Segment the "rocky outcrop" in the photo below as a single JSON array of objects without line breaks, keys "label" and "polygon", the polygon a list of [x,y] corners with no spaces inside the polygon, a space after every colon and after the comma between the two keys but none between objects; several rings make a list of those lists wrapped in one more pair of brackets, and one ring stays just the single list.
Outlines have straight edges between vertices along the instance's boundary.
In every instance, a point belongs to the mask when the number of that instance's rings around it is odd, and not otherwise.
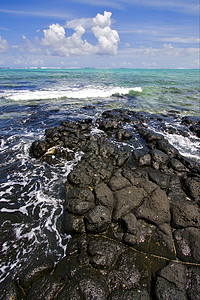
[{"label": "rocky outcrop", "polygon": [[[19,275],[20,281],[9,282],[3,286],[1,299],[34,299],[119,299],[199,299],[200,248],[200,226],[199,187],[200,177],[199,164],[182,157],[177,150],[164,139],[162,135],[149,130],[144,124],[145,116],[140,113],[118,110],[104,112],[101,118],[94,125],[90,119],[78,122],[63,122],[61,126],[46,131],[46,137],[44,141],[37,141],[32,144],[30,152],[33,156],[49,163],[60,164],[60,158],[70,159],[77,150],[85,152],[82,159],[74,168],[69,175],[65,185],[66,199],[63,204],[64,210],[64,220],[65,231],[72,236],[67,249],[67,255],[55,266],[46,258],[45,263],[40,260]],[[92,126],[97,126],[102,131],[95,135],[91,133]],[[127,124],[131,125],[126,129]]]}]

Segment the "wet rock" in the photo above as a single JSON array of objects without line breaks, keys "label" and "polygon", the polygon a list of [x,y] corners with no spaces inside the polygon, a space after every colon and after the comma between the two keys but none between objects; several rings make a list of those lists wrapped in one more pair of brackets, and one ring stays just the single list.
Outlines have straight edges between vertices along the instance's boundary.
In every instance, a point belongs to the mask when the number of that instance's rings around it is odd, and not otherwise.
[{"label": "wet rock", "polygon": [[130,130],[120,129],[119,129],[116,134],[116,137],[117,141],[125,141],[130,139],[133,135],[133,134]]},{"label": "wet rock", "polygon": [[30,149],[30,155],[35,158],[39,158],[43,155],[45,154],[48,149],[48,145],[45,141],[41,141],[37,140],[38,141],[33,142]]},{"label": "wet rock", "polygon": [[107,208],[106,207],[101,205],[98,205],[96,206],[86,214],[85,213],[86,226],[86,230],[90,232],[100,232],[105,231],[111,222],[111,211]]},{"label": "wet rock", "polygon": [[55,299],[61,300],[65,299],[66,300],[80,300],[82,299],[80,295],[80,291],[78,285],[78,284],[71,280],[69,281],[68,281],[64,288],[60,291],[57,298]]},{"label": "wet rock", "polygon": [[109,269],[113,266],[120,255],[122,253],[123,249],[122,245],[119,242],[115,241],[102,237],[94,237],[88,244],[88,252],[90,256],[91,256],[90,261],[93,266],[94,267],[98,269]]},{"label": "wet rock", "polygon": [[121,288],[121,289],[114,290],[112,294],[109,296],[108,300],[142,300],[150,300],[150,297],[148,293],[145,289],[134,289],[126,290]]},{"label": "wet rock", "polygon": [[182,162],[174,158],[171,158],[169,162],[169,164],[175,171],[182,172],[186,172],[189,170],[182,164],[184,163],[180,163]]},{"label": "wet rock", "polygon": [[145,190],[143,188],[139,188],[135,186],[129,186],[131,187],[124,188],[113,193],[116,200],[115,209],[114,207],[113,217],[114,221],[116,221],[127,214],[135,208],[137,208],[142,202],[146,194]]},{"label": "wet rock", "polygon": [[129,213],[124,217],[122,219],[124,223],[124,228],[126,232],[124,235],[124,239],[125,243],[127,243],[142,251],[147,252],[149,251],[149,243],[151,239],[153,233],[156,229],[156,226],[151,224],[146,223],[145,221],[136,219],[135,215],[133,213]]},{"label": "wet rock", "polygon": [[181,123],[188,126],[189,125],[193,125],[200,124],[200,118],[196,116],[185,116],[184,118],[183,116]]},{"label": "wet rock", "polygon": [[131,184],[125,177],[118,175],[119,176],[115,175],[114,175],[109,182],[108,185],[112,191],[120,190],[120,189],[130,186]]},{"label": "wet rock", "polygon": [[151,237],[151,239],[149,243],[149,252],[152,253],[153,253],[158,256],[164,257],[170,259],[176,259],[176,252],[173,239],[172,230],[169,224],[162,224],[158,226],[158,227],[153,233]]},{"label": "wet rock", "polygon": [[60,290],[64,286],[65,282],[64,281],[55,279],[54,277],[50,275],[45,275],[47,276],[43,276],[40,280],[34,282],[32,286],[29,290],[27,295],[27,299],[33,300],[38,299],[38,300],[49,299],[54,299],[58,294]]},{"label": "wet rock", "polygon": [[170,207],[171,209],[172,223],[173,227],[177,228],[188,227],[199,227],[200,229],[200,208],[197,206],[192,204],[187,201],[171,201]]},{"label": "wet rock", "polygon": [[91,209],[94,208],[95,204],[95,200],[94,196],[92,192],[89,188],[74,188],[68,192],[66,196],[66,200],[64,204],[65,209],[66,209],[70,212],[74,213],[75,214],[79,214],[81,215],[85,213]]},{"label": "wet rock", "polygon": [[97,271],[91,268],[87,268],[83,267],[78,270],[73,278],[73,281],[77,283],[80,293],[83,297],[85,299],[91,299],[106,300],[108,296],[108,292],[106,278]]},{"label": "wet rock", "polygon": [[199,263],[200,261],[200,230],[199,228],[189,227],[190,228],[179,229],[175,231],[174,236],[175,243],[177,251],[177,257],[184,261],[187,261]]},{"label": "wet rock", "polygon": [[170,157],[176,157],[179,153],[177,149],[170,144],[167,140],[163,139],[164,140],[159,140],[157,143],[157,145],[158,149],[162,151],[168,155]]},{"label": "wet rock", "polygon": [[104,183],[102,183],[100,184],[95,186],[94,190],[96,201],[96,203],[107,207],[111,212],[114,206],[114,199],[113,194],[109,187]]},{"label": "wet rock", "polygon": [[148,171],[149,179],[158,185],[161,189],[165,189],[166,190],[168,188],[169,184],[170,177],[162,172],[158,171],[160,170],[155,170],[150,168]]},{"label": "wet rock", "polygon": [[42,276],[49,273],[53,270],[54,264],[54,262],[49,258],[43,255],[39,254],[38,256],[34,256],[34,257],[30,262],[28,266],[23,270],[22,271],[19,276],[20,285],[25,289],[29,287],[37,280]]},{"label": "wet rock", "polygon": [[198,125],[193,125],[189,127],[189,130],[198,137],[200,138],[200,124]]},{"label": "wet rock", "polygon": [[150,143],[154,141],[159,141],[163,139],[163,135],[156,133],[153,131],[152,130],[141,127],[140,127],[137,129],[141,137],[146,141],[148,142],[146,143]]},{"label": "wet rock", "polygon": [[18,300],[19,294],[19,290],[15,282],[13,281],[11,282],[10,282],[6,284],[4,282],[4,287],[0,286],[1,295],[0,296],[0,300],[10,300],[10,299],[14,300]]},{"label": "wet rock", "polygon": [[170,208],[169,201],[165,192],[159,188],[158,188],[154,190],[150,196],[150,197],[146,198],[142,204],[138,209],[135,216],[151,222],[158,225],[161,224],[165,223],[169,223],[171,218],[170,213]]},{"label": "wet rock", "polygon": [[66,232],[71,234],[72,233],[84,233],[85,231],[84,217],[72,214],[66,212],[65,215],[65,230]]},{"label": "wet rock", "polygon": [[169,157],[167,154],[162,151],[157,149],[153,149],[151,152],[152,159],[154,163],[157,163],[159,169],[160,165],[164,164],[168,161]]},{"label": "wet rock", "polygon": [[142,275],[141,273],[136,266],[136,256],[138,256],[133,254],[135,253],[130,251],[130,252],[122,254],[120,258],[119,259],[119,264],[118,268],[115,269],[110,272],[108,278],[108,283],[110,291],[112,291],[117,288],[121,287],[125,289],[129,289],[136,288],[140,286],[140,282]]},{"label": "wet rock", "polygon": [[156,299],[163,300],[169,299],[170,300],[175,300],[182,299],[186,300],[188,299],[186,295],[185,288],[186,279],[185,272],[185,268],[183,265],[174,263],[169,263],[169,265],[160,271],[156,283]]},{"label": "wet rock", "polygon": [[134,159],[138,162],[139,166],[143,166],[150,165],[151,163],[151,157],[149,153],[148,152],[148,151],[141,149],[143,150],[134,150],[133,155]]},{"label": "wet rock", "polygon": [[184,187],[185,191],[189,197],[191,197],[196,203],[200,204],[200,177],[189,177],[184,180]]}]

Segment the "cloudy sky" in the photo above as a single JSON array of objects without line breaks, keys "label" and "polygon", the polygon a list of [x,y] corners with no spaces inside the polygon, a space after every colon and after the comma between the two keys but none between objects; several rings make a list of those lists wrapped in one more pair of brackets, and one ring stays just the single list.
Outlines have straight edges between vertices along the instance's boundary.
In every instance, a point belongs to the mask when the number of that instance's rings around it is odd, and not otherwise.
[{"label": "cloudy sky", "polygon": [[153,68],[199,68],[199,0],[56,0],[17,0],[1,0],[0,13],[0,67],[106,67]]}]

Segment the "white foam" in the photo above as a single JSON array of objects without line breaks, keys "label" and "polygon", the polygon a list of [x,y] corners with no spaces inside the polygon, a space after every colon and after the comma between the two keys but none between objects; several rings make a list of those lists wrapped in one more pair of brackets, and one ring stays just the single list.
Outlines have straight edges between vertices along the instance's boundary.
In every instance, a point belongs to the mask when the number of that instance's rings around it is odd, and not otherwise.
[{"label": "white foam", "polygon": [[119,87],[111,87],[106,88],[101,86],[93,87],[87,86],[89,87],[79,88],[72,88],[58,89],[60,88],[50,90],[50,89],[45,90],[29,91],[30,90],[10,91],[7,92],[2,96],[6,99],[15,100],[13,101],[30,100],[40,100],[49,99],[70,98],[80,99],[101,98],[107,98],[112,96],[113,95],[126,95],[130,93],[132,91],[141,93],[143,88],[139,87],[133,87],[129,88]]}]

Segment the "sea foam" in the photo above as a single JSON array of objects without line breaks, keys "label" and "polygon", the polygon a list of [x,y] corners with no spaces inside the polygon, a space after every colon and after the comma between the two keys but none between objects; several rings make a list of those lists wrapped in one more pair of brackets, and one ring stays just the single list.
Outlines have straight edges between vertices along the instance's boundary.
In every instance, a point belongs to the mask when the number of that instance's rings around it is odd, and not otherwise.
[{"label": "sea foam", "polygon": [[122,87],[113,87],[107,88],[99,86],[99,87],[69,88],[65,88],[64,90],[60,88],[55,89],[39,90],[32,91],[28,90],[12,91],[8,91],[2,96],[6,99],[15,100],[13,101],[28,100],[41,100],[50,99],[71,98],[87,99],[92,98],[106,98],[110,97],[114,95],[121,95],[119,96],[127,95],[132,92],[136,92],[141,93],[143,88],[139,87],[126,88]]}]

